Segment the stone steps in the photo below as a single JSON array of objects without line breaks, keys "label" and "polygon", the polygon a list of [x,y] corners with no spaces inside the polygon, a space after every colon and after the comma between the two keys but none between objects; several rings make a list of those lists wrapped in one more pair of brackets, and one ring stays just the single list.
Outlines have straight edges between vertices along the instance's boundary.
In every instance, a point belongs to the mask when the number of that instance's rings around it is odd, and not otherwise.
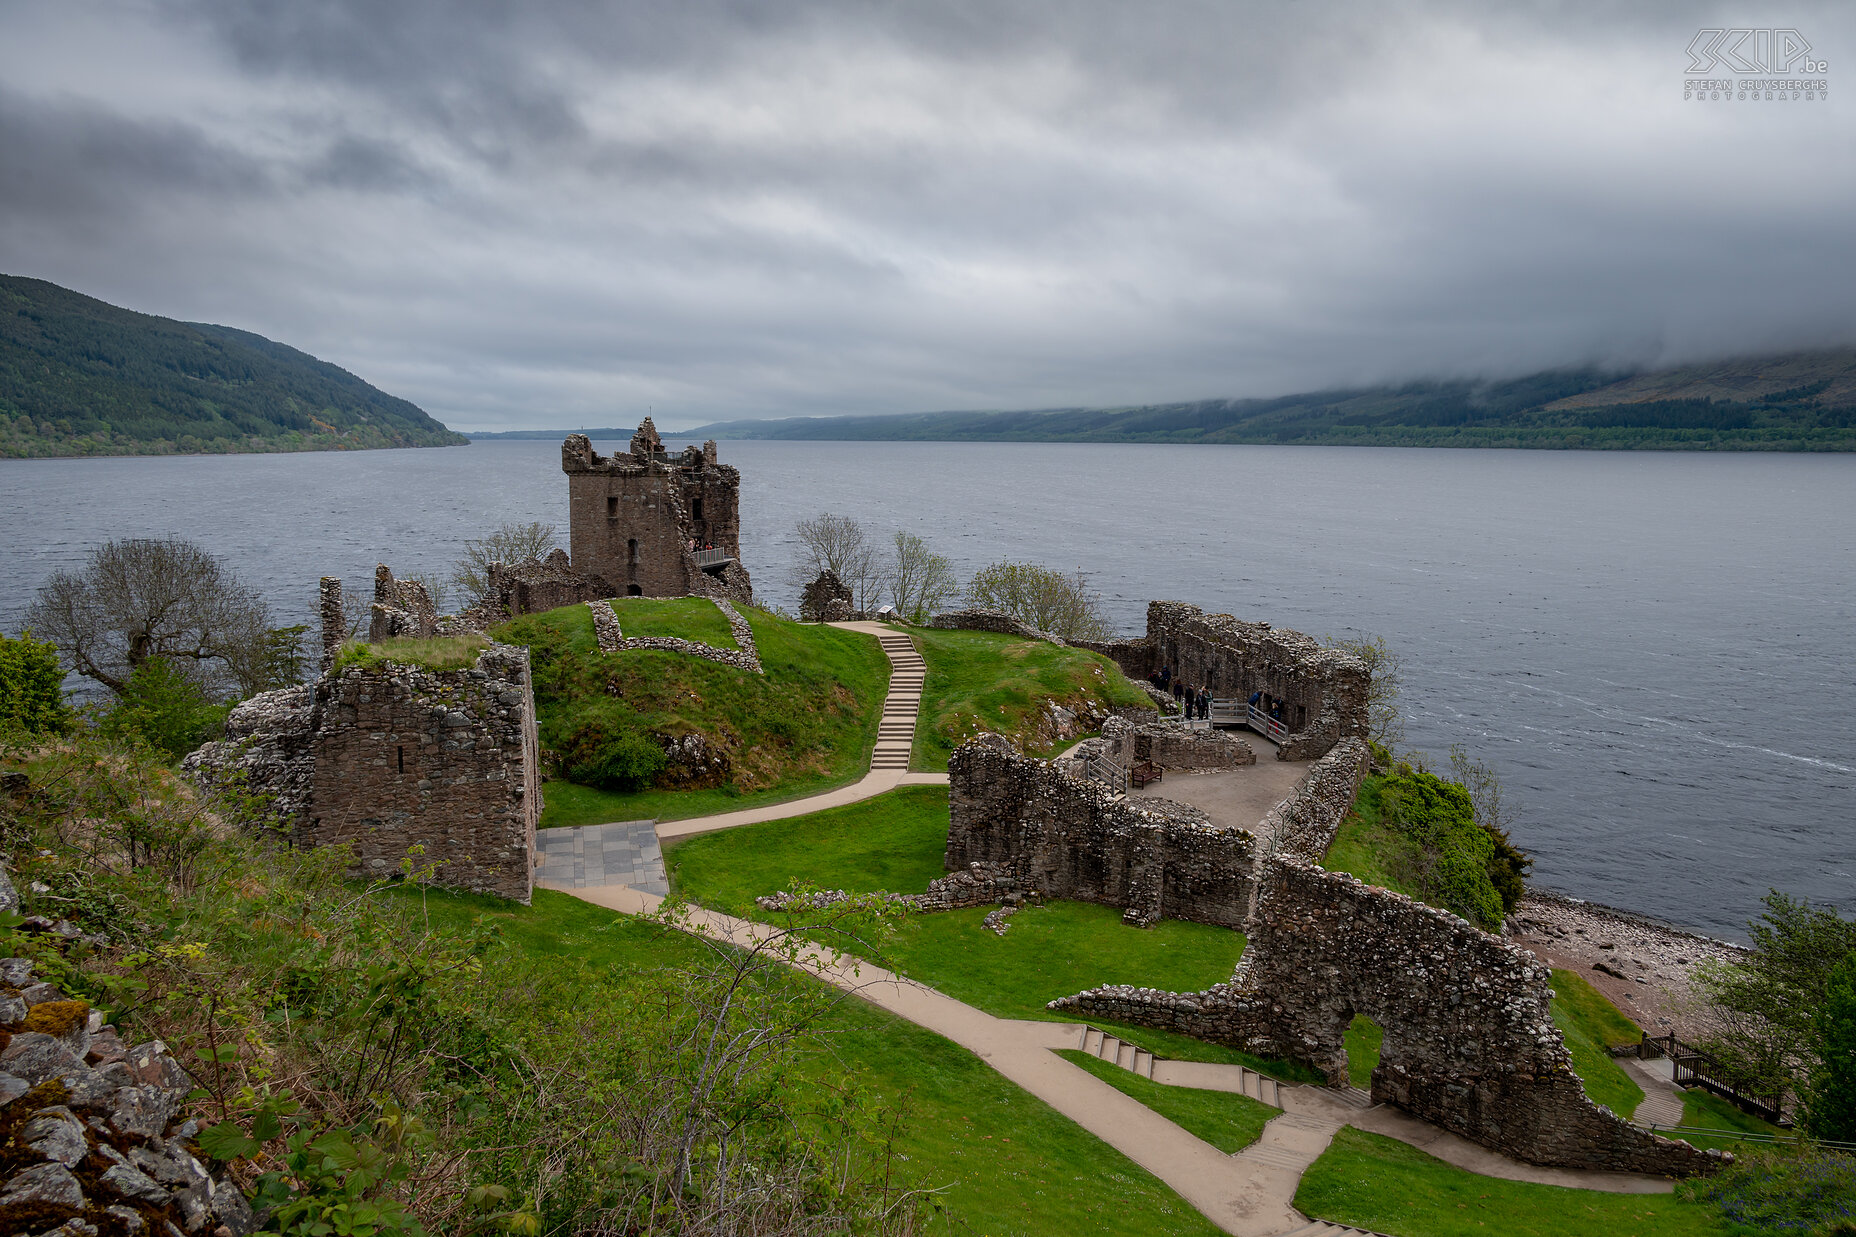
[{"label": "stone steps", "polygon": [[1374,1230],[1368,1230],[1331,1222],[1316,1220],[1303,1227],[1292,1230],[1280,1237],[1339,1237],[1350,1234],[1360,1237],[1385,1237]]},{"label": "stone steps", "polygon": [[871,771],[908,771],[921,698],[925,682],[926,665],[907,636],[896,633],[883,633],[878,636],[879,645],[892,664],[892,675],[880,718],[876,743],[872,753]]},{"label": "stone steps", "polygon": [[1083,1028],[1080,1047],[1083,1052],[1149,1079],[1153,1077],[1155,1059],[1150,1052],[1092,1027]]}]

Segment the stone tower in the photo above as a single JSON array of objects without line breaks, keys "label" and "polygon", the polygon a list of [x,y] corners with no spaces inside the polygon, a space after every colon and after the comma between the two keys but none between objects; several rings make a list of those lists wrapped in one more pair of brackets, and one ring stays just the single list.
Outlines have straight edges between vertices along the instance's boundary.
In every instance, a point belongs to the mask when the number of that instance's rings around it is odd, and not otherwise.
[{"label": "stone tower", "polygon": [[752,601],[749,577],[739,560],[739,472],[718,462],[714,441],[668,455],[651,420],[648,416],[631,439],[630,452],[602,458],[584,435],[568,435],[562,447],[562,467],[569,480],[571,565],[575,571],[604,578],[624,595],[662,597],[692,594],[723,597],[744,603]]}]

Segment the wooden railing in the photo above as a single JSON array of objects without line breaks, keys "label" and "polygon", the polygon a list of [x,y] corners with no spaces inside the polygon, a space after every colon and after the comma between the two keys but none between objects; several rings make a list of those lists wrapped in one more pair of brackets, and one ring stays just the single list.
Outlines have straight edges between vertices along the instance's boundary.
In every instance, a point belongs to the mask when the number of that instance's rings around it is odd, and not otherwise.
[{"label": "wooden railing", "polygon": [[1674,1068],[1673,1081],[1679,1086],[1698,1086],[1777,1126],[1789,1126],[1790,1122],[1783,1113],[1783,1093],[1766,1091],[1753,1086],[1737,1072],[1700,1049],[1679,1039],[1672,1033],[1654,1038],[1645,1033],[1639,1047],[1639,1056],[1646,1059],[1669,1058]]},{"label": "wooden railing", "polygon": [[1092,780],[1114,793],[1120,794],[1127,792],[1129,781],[1128,770],[1107,757],[1098,755],[1090,758],[1087,764],[1087,771]]}]

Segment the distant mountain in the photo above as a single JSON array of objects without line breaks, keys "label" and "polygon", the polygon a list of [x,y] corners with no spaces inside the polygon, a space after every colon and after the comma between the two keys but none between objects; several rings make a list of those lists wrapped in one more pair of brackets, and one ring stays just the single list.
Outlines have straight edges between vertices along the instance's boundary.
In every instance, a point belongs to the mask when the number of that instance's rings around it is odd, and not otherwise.
[{"label": "distant mountain", "polygon": [[1431,382],[1307,393],[1270,399],[1220,399],[1142,406],[808,418],[716,423],[685,432],[684,437],[734,439],[1233,443],[1523,448],[1834,451],[1856,450],[1856,348],[1727,361],[1630,374],[1583,370],[1548,371],[1513,380]]},{"label": "distant mountain", "polygon": [[0,457],[256,452],[462,445],[468,441],[408,401],[388,395],[345,370],[258,335],[223,326],[181,322],[125,310],[44,281],[0,274]]}]

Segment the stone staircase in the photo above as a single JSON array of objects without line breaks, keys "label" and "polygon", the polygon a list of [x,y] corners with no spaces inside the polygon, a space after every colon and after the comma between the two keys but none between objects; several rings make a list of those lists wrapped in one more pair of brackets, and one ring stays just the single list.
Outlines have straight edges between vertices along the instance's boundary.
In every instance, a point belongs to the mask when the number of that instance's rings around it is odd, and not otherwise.
[{"label": "stone staircase", "polygon": [[[1083,1052],[1155,1081],[1169,1081],[1156,1077],[1156,1059],[1150,1052],[1093,1027],[1084,1026],[1080,1047]],[[1282,1108],[1281,1085],[1277,1080],[1240,1066],[1230,1065],[1219,1068],[1238,1081],[1240,1093],[1274,1107]]]},{"label": "stone staircase", "polygon": [[885,700],[871,764],[871,771],[907,771],[910,762],[913,740],[925,677],[926,666],[909,637],[900,632],[886,632],[878,635],[879,643],[893,665],[888,694]]},{"label": "stone staircase", "polygon": [[1352,1234],[1361,1237],[1385,1237],[1376,1231],[1363,1229],[1341,1224],[1317,1220],[1303,1227],[1292,1230],[1280,1237],[1323,1237],[1323,1235],[1343,1235]]}]

